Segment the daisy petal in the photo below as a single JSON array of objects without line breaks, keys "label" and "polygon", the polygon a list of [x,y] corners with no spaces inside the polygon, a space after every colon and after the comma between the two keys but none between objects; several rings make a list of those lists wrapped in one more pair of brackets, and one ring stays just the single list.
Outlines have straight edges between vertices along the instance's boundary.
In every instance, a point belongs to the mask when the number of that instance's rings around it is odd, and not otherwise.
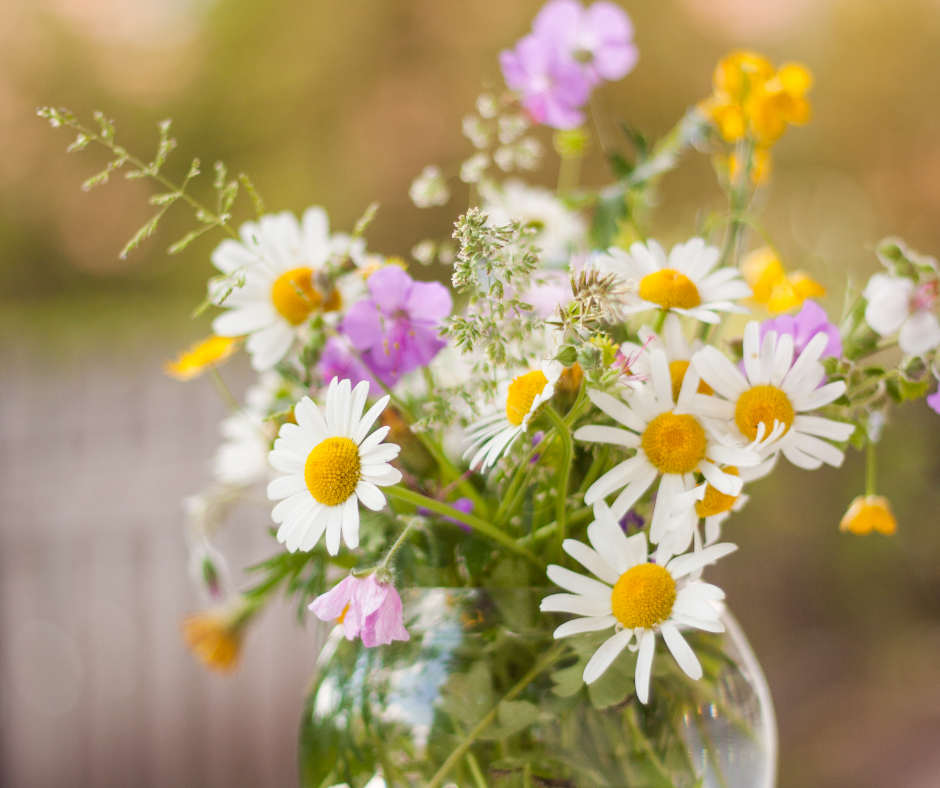
[{"label": "daisy petal", "polygon": [[541,612],[562,612],[585,616],[610,616],[612,612],[611,603],[609,598],[605,600],[594,597],[589,597],[571,594],[553,594],[542,599],[540,606]]},{"label": "daisy petal", "polygon": [[661,627],[663,638],[679,665],[690,678],[697,680],[703,676],[701,665],[692,649],[673,624],[666,622]]},{"label": "daisy petal", "polygon": [[602,630],[615,625],[617,620],[613,615],[607,616],[579,618],[564,623],[557,628],[553,634],[554,639],[558,639],[572,635]]},{"label": "daisy petal", "polygon": [[612,587],[554,564],[547,567],[547,576],[552,582],[570,592],[586,596],[610,600]]},{"label": "daisy petal", "polygon": [[585,683],[590,684],[599,679],[607,669],[628,644],[634,635],[633,630],[624,629],[611,637],[602,644],[591,658],[585,668],[583,676]]},{"label": "daisy petal", "polygon": [[649,699],[649,687],[653,658],[655,650],[655,632],[651,630],[645,630],[640,641],[636,669],[635,680],[637,696],[642,703],[646,704]]},{"label": "daisy petal", "polygon": [[572,539],[565,539],[562,546],[569,555],[602,580],[613,586],[619,579],[621,575],[597,552],[590,547],[579,541]]}]

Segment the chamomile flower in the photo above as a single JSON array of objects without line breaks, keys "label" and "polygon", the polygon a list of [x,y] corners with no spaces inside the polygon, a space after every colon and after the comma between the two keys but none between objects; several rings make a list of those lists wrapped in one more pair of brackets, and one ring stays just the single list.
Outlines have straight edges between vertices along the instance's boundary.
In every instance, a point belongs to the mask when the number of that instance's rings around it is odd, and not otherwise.
[{"label": "chamomile flower", "polygon": [[306,210],[301,225],[290,212],[262,217],[258,223],[248,222],[240,228],[241,243],[227,238],[212,253],[212,263],[224,274],[244,277],[244,284],[232,290],[222,304],[228,310],[213,321],[213,330],[220,336],[230,337],[248,335],[246,346],[251,356],[253,368],[259,371],[273,368],[289,351],[302,326],[315,311],[328,312],[339,310],[343,301],[338,288],[324,294],[316,275],[333,255],[347,253],[357,257],[361,252],[362,241],[354,241],[344,234],[330,234],[327,214],[322,208],[314,207]]},{"label": "chamomile flower", "polygon": [[489,215],[489,223],[493,226],[502,226],[514,221],[519,221],[537,231],[532,242],[540,249],[547,264],[557,266],[565,264],[573,251],[583,246],[585,242],[586,228],[583,218],[577,213],[570,210],[547,189],[529,186],[520,181],[510,180],[500,186],[490,183],[481,184],[480,191],[483,198],[483,210]]},{"label": "chamomile flower", "polygon": [[728,267],[713,270],[719,261],[720,251],[700,238],[693,238],[687,242],[674,246],[668,257],[662,247],[654,240],[633,243],[629,253],[612,247],[605,258],[601,258],[601,266],[620,275],[627,281],[636,283],[636,290],[628,293],[622,312],[627,315],[656,309],[669,310],[707,323],[716,324],[720,321],[719,312],[733,312],[748,313],[746,308],[736,305],[734,301],[751,296],[751,291],[736,268]]},{"label": "chamomile flower", "polygon": [[637,696],[641,702],[647,703],[657,633],[661,633],[669,649],[684,672],[694,680],[702,677],[702,669],[697,657],[680,632],[679,627],[692,627],[712,632],[724,632],[719,611],[712,603],[723,599],[725,594],[713,584],[682,582],[690,573],[718,560],[737,549],[732,543],[713,545],[699,553],[678,556],[665,565],[649,562],[646,535],[642,532],[627,538],[605,504],[595,505],[595,520],[588,528],[589,546],[572,539],[563,541],[564,550],[599,579],[594,579],[555,565],[548,566],[548,575],[552,582],[572,593],[553,594],[543,599],[539,608],[545,612],[565,612],[583,616],[560,625],[554,632],[555,639],[615,627],[615,633],[598,648],[585,667],[583,678],[588,685],[599,679],[625,647],[639,651],[635,677]]},{"label": "chamomile flower", "polygon": [[694,407],[705,416],[717,418],[730,426],[738,436],[754,440],[761,424],[769,431],[775,424],[783,425],[784,433],[776,445],[790,462],[805,469],[816,469],[824,462],[835,467],[842,465],[845,453],[823,440],[846,441],[854,431],[853,425],[805,414],[834,401],[844,393],[845,384],[842,380],[822,385],[826,373],[818,360],[828,344],[828,336],[821,331],[810,341],[794,363],[793,337],[786,334],[778,338],[775,331],[768,332],[760,344],[758,322],[752,321],[746,326],[743,346],[746,377],[714,347],[706,347],[693,358],[692,363],[698,373],[715,391],[716,396],[694,396]]},{"label": "chamomile flower", "polygon": [[401,479],[401,473],[387,463],[398,455],[400,446],[382,443],[390,427],[382,427],[367,437],[369,430],[389,402],[389,396],[382,397],[363,417],[362,413],[369,391],[369,384],[363,381],[350,391],[350,381],[334,378],[328,388],[325,419],[310,397],[304,397],[296,406],[294,412],[297,424],[284,424],[269,456],[270,465],[288,475],[273,480],[268,487],[268,498],[280,501],[271,512],[274,522],[280,524],[277,537],[291,551],[311,551],[325,531],[327,551],[332,555],[338,554],[341,537],[350,549],[359,545],[359,502],[376,512],[384,507],[387,499],[377,487],[395,484]]},{"label": "chamomile flower", "polygon": [[[630,371],[639,376],[641,380],[650,378],[650,353],[655,350],[661,350],[665,352],[669,367],[673,395],[673,399],[677,401],[685,375],[690,363],[691,355],[702,347],[701,341],[697,339],[690,344],[683,334],[679,316],[670,312],[666,316],[660,336],[656,334],[647,326],[643,326],[638,330],[638,335],[643,344],[623,343],[620,347],[621,353],[626,357],[631,358]],[[713,390],[703,381],[699,381],[698,393],[711,394]]]},{"label": "chamomile flower", "polygon": [[471,469],[487,470],[511,447],[519,436],[526,431],[533,417],[552,396],[563,368],[557,361],[547,361],[542,364],[540,369],[531,371],[515,378],[508,386],[505,396],[505,408],[480,419],[468,429],[468,437],[471,442],[463,457],[474,454],[470,464]]},{"label": "chamomile flower", "polygon": [[[685,497],[687,509],[693,506],[699,485],[694,474],[699,473],[716,488],[729,495],[737,495],[743,486],[740,477],[722,472],[719,465],[752,466],[761,462],[753,447],[742,448],[724,443],[691,407],[700,383],[698,373],[691,367],[685,372],[677,400],[673,398],[672,379],[665,352],[659,349],[650,352],[650,380],[633,391],[627,402],[597,390],[588,390],[588,396],[597,407],[626,428],[595,425],[584,426],[575,431],[574,438],[585,441],[613,444],[636,450],[636,454],[613,468],[592,484],[585,493],[585,503],[590,505],[623,488],[611,507],[614,517],[620,519],[661,475],[658,495],[664,500],[688,493],[694,494]],[[665,506],[655,508],[651,523],[650,540],[659,544],[666,532],[685,517]]]}]

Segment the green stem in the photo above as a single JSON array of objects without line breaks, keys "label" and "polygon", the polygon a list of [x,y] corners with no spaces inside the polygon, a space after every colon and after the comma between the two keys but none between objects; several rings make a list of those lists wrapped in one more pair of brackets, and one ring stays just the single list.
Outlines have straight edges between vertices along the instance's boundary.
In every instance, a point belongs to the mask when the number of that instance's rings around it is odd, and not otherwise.
[{"label": "green stem", "polygon": [[515,540],[489,523],[471,514],[465,513],[453,507],[398,485],[383,488],[384,493],[393,498],[407,502],[419,507],[425,508],[444,516],[449,517],[470,527],[481,534],[499,543],[514,552],[523,556],[541,569],[542,565],[538,558]]},{"label": "green stem", "polygon": [[672,779],[661,760],[653,749],[645,733],[640,729],[639,724],[636,718],[636,710],[635,706],[631,706],[625,715],[629,726],[634,736],[635,740],[638,740],[641,748],[649,759],[654,768],[672,785]]},{"label": "green stem", "polygon": [[660,309],[657,314],[653,321],[652,330],[655,334],[659,334],[661,331],[667,314],[667,310]]},{"label": "green stem", "polygon": [[557,479],[556,502],[556,554],[558,561],[563,558],[562,544],[566,535],[566,520],[569,479],[574,450],[572,435],[569,428],[554,409],[549,404],[545,410],[562,442],[563,451]]},{"label": "green stem", "polygon": [[503,524],[508,518],[506,513],[514,511],[515,499],[520,488],[531,474],[534,469],[534,465],[531,461],[532,457],[539,451],[544,452],[552,438],[551,434],[544,436],[535,446],[531,447],[517,467],[509,486],[506,491],[494,517],[496,523]]},{"label": "green stem", "polygon": [[417,522],[412,519],[404,529],[396,541],[389,550],[382,562],[374,569],[380,580],[388,583],[388,579],[383,579],[390,574],[390,565],[396,554],[403,545],[408,535],[413,529],[417,527]]},{"label": "green stem", "polygon": [[425,788],[439,788],[450,771],[483,731],[497,718],[499,705],[503,701],[510,701],[520,693],[538,676],[551,665],[560,659],[565,652],[567,647],[563,644],[559,643],[531,668],[503,697],[490,711],[485,714],[473,729],[450,754],[429,782]]},{"label": "green stem", "polygon": [[866,461],[866,497],[871,496],[876,494],[876,444],[869,439],[867,442]]}]

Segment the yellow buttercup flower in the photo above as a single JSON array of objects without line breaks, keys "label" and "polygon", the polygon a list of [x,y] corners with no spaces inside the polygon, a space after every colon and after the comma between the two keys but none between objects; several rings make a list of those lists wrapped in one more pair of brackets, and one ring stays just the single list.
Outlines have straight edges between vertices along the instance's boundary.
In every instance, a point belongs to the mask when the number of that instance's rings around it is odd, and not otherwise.
[{"label": "yellow buttercup flower", "polygon": [[218,366],[225,362],[235,351],[241,341],[241,337],[222,337],[213,335],[202,341],[196,343],[181,353],[175,361],[166,361],[163,368],[167,374],[181,381],[186,381],[197,377],[208,367]]},{"label": "yellow buttercup flower", "polygon": [[231,674],[237,669],[240,660],[242,644],[246,627],[257,608],[256,604],[242,596],[238,596],[234,601],[222,607],[198,612],[187,616],[181,624],[181,633],[186,644],[200,663],[209,670],[220,673]]},{"label": "yellow buttercup flower", "polygon": [[866,535],[874,531],[887,535],[893,535],[898,527],[888,500],[885,496],[871,495],[869,496],[859,496],[852,502],[840,523],[840,531],[849,531],[858,535]]},{"label": "yellow buttercup flower", "polygon": [[778,140],[788,125],[803,125],[811,118],[811,107],[805,96],[812,86],[813,78],[807,67],[794,63],[785,64],[778,70],[763,56],[752,51],[740,50],[731,53],[719,62],[713,76],[714,94],[699,106],[716,125],[723,138],[729,142],[736,142],[749,136],[762,148],[768,148]]},{"label": "yellow buttercup flower", "polygon": [[770,247],[764,246],[751,252],[742,259],[740,266],[742,276],[753,291],[753,300],[765,306],[770,313],[780,313],[801,307],[805,299],[823,297],[826,293],[824,286],[801,271],[787,273],[777,254]]}]

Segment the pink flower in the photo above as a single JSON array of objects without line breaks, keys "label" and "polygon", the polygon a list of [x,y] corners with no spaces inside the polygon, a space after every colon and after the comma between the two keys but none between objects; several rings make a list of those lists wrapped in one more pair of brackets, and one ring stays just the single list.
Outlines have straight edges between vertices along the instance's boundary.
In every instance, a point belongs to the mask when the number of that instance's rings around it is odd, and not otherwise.
[{"label": "pink flower", "polygon": [[926,400],[928,405],[940,416],[940,388],[938,391],[931,395],[927,396]]},{"label": "pink flower", "polygon": [[584,123],[584,114],[579,110],[586,103],[590,90],[590,85],[576,62],[560,57],[556,45],[529,34],[519,41],[514,50],[504,50],[499,57],[501,69],[507,85],[510,89],[519,93],[522,106],[528,111],[534,121],[558,129],[573,129]]},{"label": "pink flower", "polygon": [[772,320],[763,321],[760,325],[760,341],[768,331],[776,331],[778,338],[785,334],[793,336],[795,359],[799,356],[812,339],[821,332],[827,335],[827,343],[821,357],[838,356],[843,352],[838,327],[829,322],[825,310],[813,301],[807,300],[799,313],[795,316],[783,315]]},{"label": "pink flower", "polygon": [[401,375],[428,364],[447,343],[440,336],[441,323],[452,311],[452,299],[446,287],[440,283],[415,281],[398,266],[388,265],[372,274],[367,282],[372,297],[355,303],[343,320],[341,330],[361,353],[363,359],[371,372],[387,383],[398,380]]},{"label": "pink flower", "polygon": [[576,63],[590,85],[594,86],[605,80],[621,80],[634,68],[638,59],[638,51],[633,42],[633,27],[628,15],[614,3],[601,1],[595,3],[586,9],[576,0],[551,0],[540,10],[533,23],[533,32],[536,37],[556,46],[560,56],[566,61]]},{"label": "pink flower", "polygon": [[323,621],[341,619],[346,639],[352,640],[359,635],[365,647],[390,644],[393,640],[409,641],[409,635],[403,624],[403,612],[401,598],[393,585],[379,582],[374,573],[364,578],[356,578],[351,574],[328,592],[319,596],[308,608]]}]

